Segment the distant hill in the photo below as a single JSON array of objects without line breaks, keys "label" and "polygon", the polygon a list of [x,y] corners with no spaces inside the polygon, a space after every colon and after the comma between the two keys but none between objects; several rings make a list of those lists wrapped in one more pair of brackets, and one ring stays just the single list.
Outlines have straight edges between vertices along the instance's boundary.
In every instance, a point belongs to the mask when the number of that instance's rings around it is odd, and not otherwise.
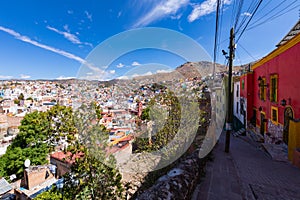
[{"label": "distant hill", "polygon": [[[133,79],[138,81],[142,80],[147,81],[147,80],[157,82],[164,81],[168,81],[176,79],[186,79],[198,77],[199,78],[209,75],[213,73],[213,62],[202,61],[200,62],[188,62],[178,67],[174,70],[172,72],[162,73],[152,74],[154,75],[140,76],[136,77]],[[226,67],[224,65],[216,64],[215,68],[215,72],[219,72],[226,71]]]}]

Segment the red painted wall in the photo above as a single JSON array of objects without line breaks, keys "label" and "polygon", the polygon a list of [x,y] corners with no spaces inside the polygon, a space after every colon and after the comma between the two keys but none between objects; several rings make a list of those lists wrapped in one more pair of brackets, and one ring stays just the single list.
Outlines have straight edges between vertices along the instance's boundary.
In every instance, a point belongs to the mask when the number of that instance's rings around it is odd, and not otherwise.
[{"label": "red painted wall", "polygon": [[[253,74],[251,73],[249,73],[242,76],[241,75],[240,82],[241,88],[240,93],[241,97],[243,97],[247,99],[247,119],[250,120],[252,116],[253,112]],[[242,83],[244,80],[244,89],[242,89]]]},{"label": "red painted wall", "polygon": [[[288,99],[291,99],[290,105],[292,106],[294,113],[294,118],[300,118],[300,42],[284,52],[260,66],[253,70],[253,106],[258,109],[260,106],[264,109],[262,111],[266,113],[266,118],[270,119],[271,110],[271,106],[278,107],[278,120],[280,124],[283,124],[284,117],[284,107],[280,105],[280,101],[283,99],[287,100],[287,106],[289,103]],[[267,97],[266,101],[259,100],[258,92],[259,94],[258,77],[266,77],[266,82],[270,85],[270,75],[278,73],[278,84],[277,103],[270,102],[269,95]],[[258,122],[260,118],[259,112],[257,112],[257,116]],[[267,89],[267,93],[270,94],[270,86]]]}]

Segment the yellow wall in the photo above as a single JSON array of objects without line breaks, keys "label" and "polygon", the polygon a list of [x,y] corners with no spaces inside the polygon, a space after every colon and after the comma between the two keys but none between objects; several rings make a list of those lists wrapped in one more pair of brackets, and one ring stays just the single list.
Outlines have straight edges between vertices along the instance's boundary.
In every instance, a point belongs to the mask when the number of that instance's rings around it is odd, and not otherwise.
[{"label": "yellow wall", "polygon": [[293,156],[293,152],[295,149],[296,148],[300,148],[300,122],[295,122],[291,120],[290,119],[289,130],[288,148],[288,157],[292,162]]}]

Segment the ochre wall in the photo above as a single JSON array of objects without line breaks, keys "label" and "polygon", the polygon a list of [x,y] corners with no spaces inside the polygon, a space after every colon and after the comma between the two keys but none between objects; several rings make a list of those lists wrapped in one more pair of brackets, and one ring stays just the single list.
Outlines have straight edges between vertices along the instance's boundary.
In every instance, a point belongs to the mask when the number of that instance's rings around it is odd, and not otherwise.
[{"label": "ochre wall", "polygon": [[300,148],[300,122],[296,122],[292,120],[290,120],[289,128],[288,151],[288,156],[289,160],[293,161],[293,153],[296,148]]}]

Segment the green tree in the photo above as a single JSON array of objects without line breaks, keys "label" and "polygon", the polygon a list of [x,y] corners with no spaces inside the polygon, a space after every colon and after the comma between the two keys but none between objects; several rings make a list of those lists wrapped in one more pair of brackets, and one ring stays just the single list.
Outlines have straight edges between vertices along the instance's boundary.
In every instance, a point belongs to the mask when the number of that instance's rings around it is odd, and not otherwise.
[{"label": "green tree", "polygon": [[[94,103],[87,105],[83,105],[76,110],[73,114],[75,124],[79,134],[79,140],[68,147],[68,151],[72,153],[68,159],[72,159],[76,158],[71,168],[71,172],[64,176],[64,186],[62,190],[63,199],[123,199],[124,190],[121,181],[121,175],[116,168],[115,163],[116,162],[113,156],[107,154],[107,150],[108,132],[103,125],[99,125],[99,114],[101,114],[100,108]],[[45,199],[52,193],[50,192],[45,194]]]},{"label": "green tree", "polygon": [[67,198],[63,198],[62,193],[61,193],[57,190],[53,189],[55,190],[51,189],[53,190],[46,191],[38,195],[33,199],[36,200],[52,200],[65,199]]},{"label": "green tree", "polygon": [[64,196],[70,199],[122,199],[124,190],[121,181],[122,177],[116,168],[115,164],[115,160],[113,156],[107,154],[107,145],[108,135],[106,130],[102,125],[94,124],[96,125],[91,125],[86,128],[86,132],[81,137],[82,144],[81,142],[69,148],[72,153],[71,157],[74,155],[84,155],[81,157],[76,159],[75,163],[71,166],[71,172],[64,177],[65,182],[63,190]]},{"label": "green tree", "polygon": [[150,107],[146,107],[142,112],[141,117],[142,120],[150,120]]},{"label": "green tree", "polygon": [[40,165],[45,164],[48,162],[46,158],[49,153],[53,148],[55,144],[54,141],[58,141],[63,137],[67,138],[71,142],[75,141],[74,135],[76,131],[75,123],[73,117],[72,109],[67,107],[57,105],[59,106],[54,106],[48,111],[44,112],[40,112],[36,111],[25,115],[19,127],[19,133],[8,148],[6,152],[0,159],[0,176],[7,177],[12,174],[16,174],[17,178],[21,178],[23,174],[24,166],[24,162],[27,158],[31,160],[32,165]]},{"label": "green tree", "polygon": [[33,102],[34,101],[32,97],[29,97],[25,100],[29,100]]},{"label": "green tree", "polygon": [[75,135],[77,133],[77,129],[75,125],[74,117],[72,108],[70,107],[63,106],[59,105],[55,105],[48,111],[47,112],[47,120],[49,121],[50,125],[48,130],[49,134],[49,141],[50,145],[54,146],[60,139],[67,138],[70,143],[75,141],[76,140]]},{"label": "green tree", "polygon": [[24,94],[22,92],[18,97],[19,100],[24,100]]}]

